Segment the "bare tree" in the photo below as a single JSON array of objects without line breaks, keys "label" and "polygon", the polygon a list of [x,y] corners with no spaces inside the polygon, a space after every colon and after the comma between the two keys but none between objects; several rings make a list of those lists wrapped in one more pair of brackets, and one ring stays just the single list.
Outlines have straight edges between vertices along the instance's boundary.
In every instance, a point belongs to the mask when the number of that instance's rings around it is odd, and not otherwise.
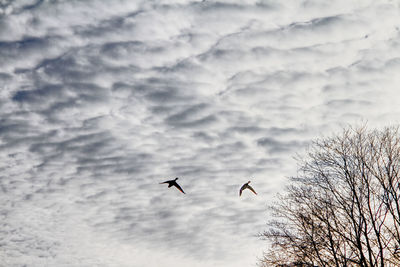
[{"label": "bare tree", "polygon": [[271,208],[274,219],[268,223],[268,230],[262,234],[270,243],[270,247],[265,254],[261,266],[371,266],[400,266],[400,137],[398,128],[387,128],[381,131],[369,131],[364,127],[356,129],[346,129],[340,134],[333,137],[314,141],[305,158],[300,159],[299,175],[291,178],[285,193],[278,196],[278,200]]}]

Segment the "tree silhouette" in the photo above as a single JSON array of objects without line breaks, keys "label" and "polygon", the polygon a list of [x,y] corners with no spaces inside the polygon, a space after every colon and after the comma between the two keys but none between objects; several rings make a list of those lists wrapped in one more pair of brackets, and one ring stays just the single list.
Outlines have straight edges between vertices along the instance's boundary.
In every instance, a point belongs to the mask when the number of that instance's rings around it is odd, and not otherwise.
[{"label": "tree silhouette", "polygon": [[268,229],[261,235],[271,243],[261,262],[261,266],[382,266],[400,266],[400,193],[399,189],[400,155],[400,138],[398,128],[391,127],[381,131],[362,128],[357,129],[347,128],[339,135],[314,141],[310,147],[306,156],[298,159],[301,165],[297,176],[291,178],[286,190],[271,207],[273,218],[268,224]]}]

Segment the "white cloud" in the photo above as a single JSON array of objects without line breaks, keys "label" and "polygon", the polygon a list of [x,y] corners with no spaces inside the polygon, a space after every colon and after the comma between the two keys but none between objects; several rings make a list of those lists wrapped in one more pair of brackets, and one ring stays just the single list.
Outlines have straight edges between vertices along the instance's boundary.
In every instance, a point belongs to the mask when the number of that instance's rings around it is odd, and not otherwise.
[{"label": "white cloud", "polygon": [[[266,205],[283,186],[285,179],[296,172],[293,156],[301,154],[312,139],[338,129],[347,123],[356,124],[367,121],[371,127],[397,124],[400,111],[398,101],[399,39],[399,1],[336,1],[332,3],[317,1],[198,1],[92,1],[2,1],[0,7],[0,106],[0,192],[2,229],[0,246],[6,251],[0,262],[8,266],[145,266],[232,266],[247,266],[255,263],[265,245],[255,236],[264,229]],[[259,195],[245,194],[239,199],[237,190],[250,179]],[[179,176],[179,182],[187,194],[157,183]]]}]

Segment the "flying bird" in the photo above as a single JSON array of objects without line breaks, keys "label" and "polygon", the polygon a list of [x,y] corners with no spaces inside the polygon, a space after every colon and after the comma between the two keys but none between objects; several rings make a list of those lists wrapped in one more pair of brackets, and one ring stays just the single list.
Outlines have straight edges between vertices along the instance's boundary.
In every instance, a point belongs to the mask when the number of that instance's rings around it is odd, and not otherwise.
[{"label": "flying bird", "polygon": [[185,194],[186,194],[180,186],[180,185],[175,181],[179,179],[178,178],[177,176],[174,180],[170,180],[160,183],[161,184],[168,183],[168,188],[174,186],[180,191]]},{"label": "flying bird", "polygon": [[257,194],[253,188],[249,185],[250,181],[249,181],[243,185],[240,189],[239,194],[240,197],[241,195],[243,190],[248,189],[252,191],[253,193],[257,195]]}]

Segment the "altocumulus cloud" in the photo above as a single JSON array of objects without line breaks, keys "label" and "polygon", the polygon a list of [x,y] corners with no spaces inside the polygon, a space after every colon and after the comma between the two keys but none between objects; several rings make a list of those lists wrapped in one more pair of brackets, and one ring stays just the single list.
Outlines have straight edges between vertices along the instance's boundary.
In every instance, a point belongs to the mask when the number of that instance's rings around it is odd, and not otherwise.
[{"label": "altocumulus cloud", "polygon": [[[400,1],[335,1],[329,4],[318,1],[126,1],[21,1],[0,2],[0,187],[1,245],[0,264],[8,266],[178,266],[253,266],[265,245],[255,237],[264,228],[266,204],[295,171],[294,155],[302,153],[313,138],[335,131],[345,124],[366,121],[374,128],[398,123],[399,114],[398,92],[400,61]],[[176,176],[187,195],[157,183]],[[239,200],[238,188],[250,179],[259,195],[244,194]]]}]

